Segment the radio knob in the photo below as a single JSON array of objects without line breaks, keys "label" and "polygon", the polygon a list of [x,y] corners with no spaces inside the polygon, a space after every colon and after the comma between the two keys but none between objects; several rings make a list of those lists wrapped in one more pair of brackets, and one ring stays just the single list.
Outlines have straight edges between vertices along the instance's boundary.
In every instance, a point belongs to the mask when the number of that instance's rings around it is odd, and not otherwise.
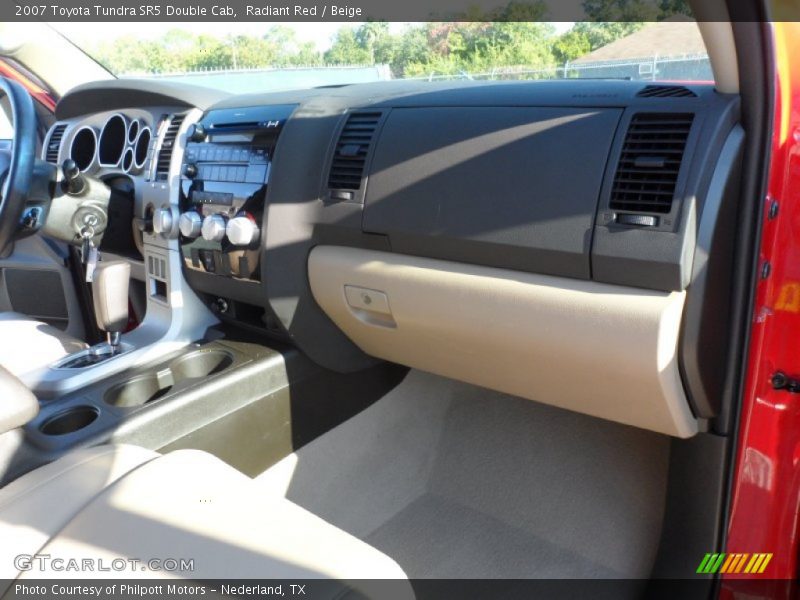
[{"label": "radio knob", "polygon": [[185,163],[182,169],[182,173],[186,178],[192,179],[196,177],[198,173],[198,169],[196,165],[192,163]]},{"label": "radio knob", "polygon": [[191,238],[196,238],[200,236],[203,222],[202,216],[194,211],[182,213],[179,219],[179,228],[180,232],[184,237]]},{"label": "radio knob", "polygon": [[226,229],[227,237],[232,244],[238,246],[248,246],[254,243],[258,239],[259,229],[253,217],[249,215],[242,215],[234,218],[229,221]]},{"label": "radio knob", "polygon": [[190,141],[201,142],[205,140],[207,136],[207,133],[203,125],[199,123],[191,125],[188,131],[188,137]]},{"label": "radio knob", "polygon": [[160,234],[164,237],[170,237],[172,233],[174,224],[174,219],[173,214],[170,208],[161,208],[156,210],[153,216],[153,231],[158,234]]},{"label": "radio knob", "polygon": [[201,231],[203,239],[210,242],[219,242],[224,239],[226,231],[226,223],[225,219],[222,215],[216,214],[207,216],[203,221]]}]

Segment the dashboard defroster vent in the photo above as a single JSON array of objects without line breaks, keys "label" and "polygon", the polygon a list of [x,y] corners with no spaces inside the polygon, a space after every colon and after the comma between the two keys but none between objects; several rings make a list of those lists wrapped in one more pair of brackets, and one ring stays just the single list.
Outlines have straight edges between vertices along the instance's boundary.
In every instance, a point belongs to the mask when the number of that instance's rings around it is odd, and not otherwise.
[{"label": "dashboard defroster vent", "polygon": [[329,173],[328,186],[331,190],[357,190],[361,188],[368,152],[378,125],[382,116],[382,112],[353,112],[349,116],[341,132],[336,145]]},{"label": "dashboard defroster vent", "polygon": [[638,97],[651,98],[684,97],[697,97],[697,95],[687,87],[679,85],[647,85],[635,95]]},{"label": "dashboard defroster vent", "polygon": [[625,138],[613,184],[610,206],[611,210],[665,214],[671,211],[677,181],[688,137],[694,117],[693,113],[638,113],[632,118]]},{"label": "dashboard defroster vent", "polygon": [[67,127],[66,123],[55,124],[49,138],[46,150],[45,160],[51,164],[58,164],[59,152],[62,140]]},{"label": "dashboard defroster vent", "polygon": [[167,180],[169,172],[172,154],[179,130],[185,118],[185,114],[176,114],[171,116],[159,148],[156,169],[156,180]]}]

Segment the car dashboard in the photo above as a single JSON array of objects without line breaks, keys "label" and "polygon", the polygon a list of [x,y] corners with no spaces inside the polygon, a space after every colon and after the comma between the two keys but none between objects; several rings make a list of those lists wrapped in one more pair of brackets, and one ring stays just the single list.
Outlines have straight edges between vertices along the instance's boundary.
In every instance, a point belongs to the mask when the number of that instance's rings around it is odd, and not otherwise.
[{"label": "car dashboard", "polygon": [[[187,284],[219,318],[269,339],[291,342],[322,367],[348,373],[388,360],[617,421],[686,437],[720,412],[719,344],[725,343],[737,185],[742,144],[738,95],[717,93],[711,85],[619,81],[485,82],[391,82],[236,96],[166,82],[121,80],[81,86],[62,99],[43,147],[43,158],[55,164],[71,157],[83,172],[103,179],[120,194],[117,223],[104,250],[139,263],[151,302],[173,304],[168,262],[176,259]],[[592,398],[586,398],[586,380],[608,380]]]}]

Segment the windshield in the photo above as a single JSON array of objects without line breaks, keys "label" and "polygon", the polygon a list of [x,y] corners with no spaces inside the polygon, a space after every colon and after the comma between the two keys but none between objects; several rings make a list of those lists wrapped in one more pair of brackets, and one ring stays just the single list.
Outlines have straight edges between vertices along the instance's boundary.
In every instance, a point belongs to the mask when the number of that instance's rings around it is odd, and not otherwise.
[{"label": "windshield", "polygon": [[445,79],[500,80],[575,78],[614,78],[640,80],[713,81],[710,64],[697,24],[686,17],[674,17],[662,22],[590,22],[568,23],[523,22],[402,23],[368,22],[357,24],[323,23],[150,23],[136,35],[96,23],[55,23],[51,25],[116,76],[178,79],[199,85],[240,93],[402,79],[440,80]]}]

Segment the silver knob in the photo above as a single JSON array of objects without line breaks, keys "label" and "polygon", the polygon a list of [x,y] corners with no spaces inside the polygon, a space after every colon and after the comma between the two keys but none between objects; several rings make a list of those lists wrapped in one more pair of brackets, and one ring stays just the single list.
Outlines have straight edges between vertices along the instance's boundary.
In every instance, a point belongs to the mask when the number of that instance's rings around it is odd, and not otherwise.
[{"label": "silver knob", "polygon": [[224,216],[217,214],[206,216],[203,222],[201,230],[202,236],[206,241],[213,242],[218,242],[224,239],[226,231],[226,222]]},{"label": "silver knob", "polygon": [[182,235],[188,238],[195,238],[200,236],[203,222],[203,220],[199,213],[192,211],[182,213],[179,219],[179,229]]},{"label": "silver knob", "polygon": [[161,208],[156,210],[153,216],[153,231],[158,234],[160,234],[165,237],[169,237],[172,233],[174,224],[174,219],[173,214],[170,208]]},{"label": "silver knob", "polygon": [[233,245],[240,246],[248,246],[254,243],[258,238],[259,230],[257,225],[252,217],[243,215],[235,217],[228,222],[226,230],[227,236],[229,240]]}]

